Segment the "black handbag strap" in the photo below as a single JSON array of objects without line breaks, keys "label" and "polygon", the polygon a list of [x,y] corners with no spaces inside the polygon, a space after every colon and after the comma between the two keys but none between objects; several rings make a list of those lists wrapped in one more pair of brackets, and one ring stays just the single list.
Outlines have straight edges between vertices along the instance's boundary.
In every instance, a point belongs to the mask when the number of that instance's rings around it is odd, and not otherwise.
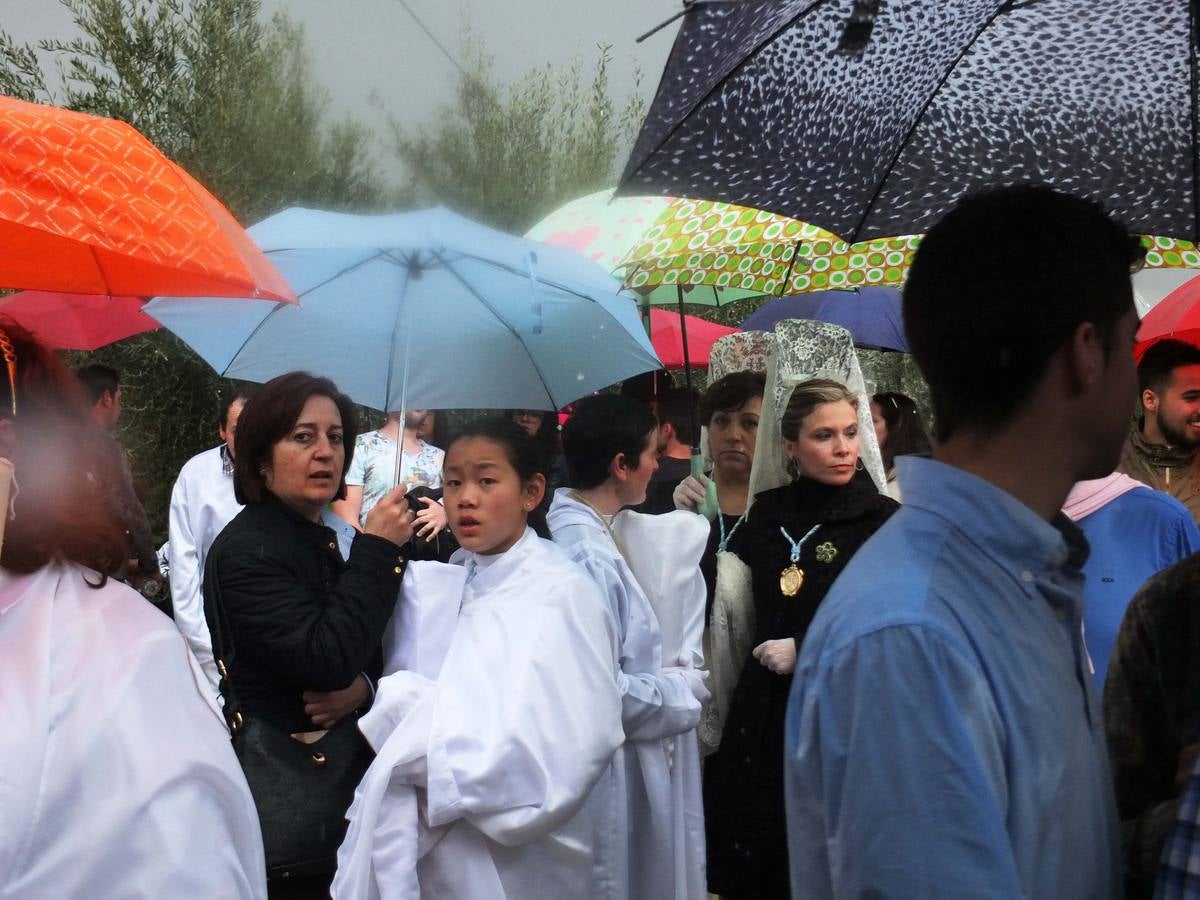
[{"label": "black handbag strap", "polygon": [[205,616],[209,626],[213,657],[220,677],[218,689],[224,701],[223,713],[232,735],[236,735],[245,723],[231,674],[235,650],[228,613],[221,596],[220,579],[216,577],[214,562],[223,543],[221,539],[222,535],[218,536],[211,546],[206,560],[202,586],[205,608]]}]

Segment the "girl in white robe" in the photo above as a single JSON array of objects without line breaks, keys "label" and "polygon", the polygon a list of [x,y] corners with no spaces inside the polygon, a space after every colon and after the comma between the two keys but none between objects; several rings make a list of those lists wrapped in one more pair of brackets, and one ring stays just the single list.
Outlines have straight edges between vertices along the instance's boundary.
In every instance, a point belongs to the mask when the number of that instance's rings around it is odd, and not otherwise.
[{"label": "girl in white robe", "polygon": [[[695,659],[663,659],[663,639],[655,611],[616,542],[609,517],[644,500],[646,485],[654,469],[656,419],[644,406],[628,398],[609,395],[582,400],[563,432],[564,450],[574,489],[558,489],[547,518],[554,539],[601,589],[618,628],[619,640],[615,658],[625,740],[588,803],[597,841],[593,886],[587,896],[599,900],[686,900],[705,897],[703,872],[686,872],[704,858],[699,846],[680,845],[671,821],[681,803],[699,813],[699,798],[676,798],[672,786],[671,738],[694,731],[699,721],[702,701],[709,696]],[[699,579],[698,558],[689,561]]]},{"label": "girl in white robe", "polygon": [[451,443],[444,464],[445,506],[449,523],[463,548],[452,565],[413,563],[406,574],[400,602],[425,610],[458,606],[458,617],[429,615],[409,622],[442,622],[441,631],[453,630],[443,660],[429,660],[429,648],[445,642],[445,634],[400,635],[401,641],[422,648],[421,671],[400,670],[381,678],[375,704],[359,725],[378,755],[357,791],[332,890],[335,898],[444,898],[458,900],[528,900],[590,896],[593,830],[580,809],[623,738],[614,671],[615,625],[597,588],[556,546],[537,536],[527,523],[541,499],[545,481],[529,438],[509,421],[480,424]]}]

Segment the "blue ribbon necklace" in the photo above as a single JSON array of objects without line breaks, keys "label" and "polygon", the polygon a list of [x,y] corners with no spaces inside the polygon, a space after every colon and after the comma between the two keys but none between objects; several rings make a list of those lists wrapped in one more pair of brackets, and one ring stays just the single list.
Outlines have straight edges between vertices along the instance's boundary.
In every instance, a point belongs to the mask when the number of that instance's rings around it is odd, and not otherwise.
[{"label": "blue ribbon necklace", "polygon": [[727,535],[724,520],[724,514],[718,510],[719,537],[718,552],[725,552],[729,542],[738,528],[746,518],[746,512],[742,513],[731,527]]},{"label": "blue ribbon necklace", "polygon": [[804,581],[804,572],[798,566],[802,546],[821,526],[820,522],[809,530],[798,542],[794,540],[784,527],[780,525],[780,531],[791,547],[790,560],[790,565],[781,572],[780,579],[780,589],[782,594],[788,597],[794,597],[799,593]]}]

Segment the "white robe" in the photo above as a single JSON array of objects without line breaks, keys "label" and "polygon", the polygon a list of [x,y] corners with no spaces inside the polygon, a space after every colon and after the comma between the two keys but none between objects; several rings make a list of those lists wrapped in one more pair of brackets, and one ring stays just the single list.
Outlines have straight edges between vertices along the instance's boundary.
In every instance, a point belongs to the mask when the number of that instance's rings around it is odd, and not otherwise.
[{"label": "white robe", "polygon": [[581,564],[604,593],[620,634],[616,658],[625,740],[587,804],[596,830],[596,859],[591,897],[606,900],[666,900],[677,896],[677,886],[676,805],[673,794],[669,739],[695,730],[702,706],[683,675],[662,669],[678,665],[678,659],[663,659],[661,633],[655,611],[596,511],[572,498],[568,489],[557,490],[547,518],[554,539],[574,561]]},{"label": "white robe", "polygon": [[[507,553],[485,560],[472,581],[418,577],[421,570],[441,563],[410,564],[400,596],[423,582],[422,605],[462,603],[446,653],[434,679],[409,670],[382,677],[374,705],[359,725],[378,755],[357,790],[333,885],[335,899],[553,900],[588,896],[592,867],[591,825],[581,808],[622,738],[619,701],[613,688],[616,628],[594,584],[553,545],[529,531]],[[436,636],[411,643],[427,649]],[[448,589],[431,598],[438,582]]]},{"label": "white robe", "polygon": [[242,508],[235,499],[232,475],[223,471],[222,445],[194,456],[183,465],[172,491],[169,512],[169,573],[174,619],[205,674],[215,694],[219,677],[213,657],[210,634],[205,617],[202,590],[202,579],[207,552],[214,539]]},{"label": "white robe", "polygon": [[83,583],[100,577],[76,566],[63,564],[20,577],[0,569],[0,755],[0,893],[1,898],[253,898],[266,896],[264,853],[255,806],[219,712],[186,645],[169,620],[128,587],[113,581],[96,590]]}]

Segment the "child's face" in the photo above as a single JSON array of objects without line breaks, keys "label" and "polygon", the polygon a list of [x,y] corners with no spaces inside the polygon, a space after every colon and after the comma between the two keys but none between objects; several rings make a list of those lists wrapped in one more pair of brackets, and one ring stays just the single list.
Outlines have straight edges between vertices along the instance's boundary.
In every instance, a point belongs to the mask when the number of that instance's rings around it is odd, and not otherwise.
[{"label": "child's face", "polygon": [[469,437],[453,443],[446,456],[443,469],[444,504],[449,524],[461,546],[471,551],[486,555],[501,553],[511,548],[524,534],[528,514],[541,502],[545,484],[541,474],[523,483],[510,462],[505,447],[485,437]]}]

